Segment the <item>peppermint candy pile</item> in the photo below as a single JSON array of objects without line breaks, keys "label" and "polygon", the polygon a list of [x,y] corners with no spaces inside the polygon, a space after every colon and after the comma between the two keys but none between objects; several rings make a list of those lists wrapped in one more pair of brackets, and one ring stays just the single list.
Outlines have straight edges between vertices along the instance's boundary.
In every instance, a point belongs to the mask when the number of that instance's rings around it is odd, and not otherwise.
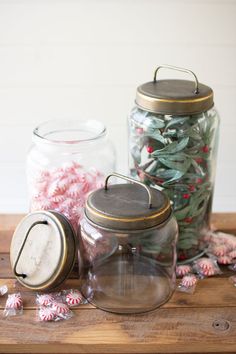
[{"label": "peppermint candy pile", "polygon": [[30,207],[31,211],[46,210],[54,210],[62,214],[68,218],[75,230],[77,230],[79,220],[82,213],[86,198],[89,192],[102,187],[104,183],[104,175],[94,168],[87,170],[77,162],[73,161],[63,165],[60,167],[53,169],[44,170],[39,173],[38,177],[32,180],[31,187],[31,205]]},{"label": "peppermint candy pile", "polygon": [[49,307],[42,306],[41,308],[40,306],[38,313],[38,317],[40,321],[44,321],[46,322],[55,320],[56,316],[56,314],[52,311],[53,310]]},{"label": "peppermint candy pile", "polygon": [[54,300],[54,296],[51,294],[41,294],[43,295],[38,295],[36,301],[38,305],[43,306],[47,306],[51,304]]},{"label": "peppermint candy pile", "polygon": [[204,235],[203,240],[204,242],[207,246],[207,253],[214,256],[219,264],[226,265],[232,264],[236,263],[236,237],[233,235],[220,232],[209,231]]},{"label": "peppermint candy pile", "polygon": [[222,273],[220,269],[217,264],[216,260],[211,258],[203,257],[201,258],[200,258],[194,262],[194,266],[193,267],[197,274],[202,277],[207,277],[216,275]]},{"label": "peppermint candy pile", "polygon": [[49,321],[55,321],[66,320],[74,316],[70,308],[71,307],[79,305],[83,303],[83,299],[82,295],[79,290],[73,289],[68,290],[63,290],[59,292],[47,294],[38,294],[36,298],[36,302],[38,306],[37,317],[38,321],[48,322]]}]

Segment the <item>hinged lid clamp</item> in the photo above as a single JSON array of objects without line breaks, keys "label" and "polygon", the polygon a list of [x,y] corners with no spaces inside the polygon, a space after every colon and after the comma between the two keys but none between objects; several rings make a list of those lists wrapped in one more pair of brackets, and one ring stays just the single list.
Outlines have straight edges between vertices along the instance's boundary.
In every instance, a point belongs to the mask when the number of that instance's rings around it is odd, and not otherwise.
[{"label": "hinged lid clamp", "polygon": [[152,207],[152,197],[150,188],[149,188],[143,183],[128,177],[114,172],[107,176],[105,181],[105,185],[104,189],[107,190],[108,188],[108,182],[109,178],[113,176],[116,177],[126,180],[134,184],[137,184],[141,186],[146,189],[146,190],[148,194],[148,206],[150,210]]},{"label": "hinged lid clamp", "polygon": [[23,273],[18,273],[16,270],[19,260],[25,245],[28,237],[31,231],[36,225],[40,224],[44,224],[45,225],[49,223],[46,221],[36,221],[31,225],[26,234],[24,240],[17,256],[17,258],[13,268],[13,273],[14,271],[15,276],[20,277],[22,277],[24,280],[27,276],[27,275]]},{"label": "hinged lid clamp", "polygon": [[178,71],[187,73],[193,76],[194,78],[195,84],[195,88],[194,93],[197,94],[199,93],[199,84],[198,79],[196,75],[193,71],[183,68],[170,65],[161,65],[157,67],[154,73],[154,80],[152,81],[156,82],[157,80],[156,81],[157,74],[160,69],[165,68]]}]

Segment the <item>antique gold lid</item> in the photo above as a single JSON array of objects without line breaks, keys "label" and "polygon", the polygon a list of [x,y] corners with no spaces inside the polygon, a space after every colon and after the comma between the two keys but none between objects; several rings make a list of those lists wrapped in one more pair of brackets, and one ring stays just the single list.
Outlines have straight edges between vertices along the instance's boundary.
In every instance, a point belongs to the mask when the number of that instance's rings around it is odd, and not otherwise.
[{"label": "antique gold lid", "polygon": [[[166,65],[160,65],[155,71],[153,81],[142,84],[137,88],[136,97],[136,105],[143,110],[160,114],[175,114],[180,115],[201,113],[208,110],[214,105],[213,98],[213,91],[209,86],[199,83],[197,77],[192,71],[182,68]],[[193,76],[194,81],[175,79],[156,80],[157,74],[161,68],[165,68],[185,72]]]},{"label": "antique gold lid", "polygon": [[[85,208],[85,216],[94,224],[104,228],[118,231],[125,230],[142,230],[156,226],[168,219],[172,211],[170,202],[166,195],[157,189],[151,188],[140,182],[117,173],[113,173],[106,178],[105,184],[105,188],[101,188],[91,193],[88,197]],[[132,183],[115,184],[108,187],[108,180],[112,175],[126,180]]]},{"label": "antique gold lid", "polygon": [[29,214],[21,220],[14,233],[11,244],[10,253],[10,259],[13,272],[20,283],[24,286],[32,290],[46,290],[54,288],[58,286],[66,279],[73,268],[76,256],[76,236],[68,220],[62,215],[53,211],[37,211]]}]

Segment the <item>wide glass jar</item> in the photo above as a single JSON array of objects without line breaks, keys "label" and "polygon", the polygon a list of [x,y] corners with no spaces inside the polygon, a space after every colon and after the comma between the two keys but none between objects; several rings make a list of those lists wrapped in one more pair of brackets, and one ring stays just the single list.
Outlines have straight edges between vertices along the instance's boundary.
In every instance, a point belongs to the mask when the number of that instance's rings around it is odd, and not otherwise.
[{"label": "wide glass jar", "polygon": [[[214,184],[218,135],[219,117],[213,103],[213,92],[211,88],[199,83],[194,73],[185,69],[167,66],[161,66],[156,69],[153,81],[143,84],[137,88],[136,104],[129,117],[129,149],[130,153],[129,164],[131,175],[148,185],[163,191],[173,203],[174,213],[179,225],[178,258],[182,262],[201,255],[201,236],[209,226],[209,218],[211,211]],[[193,76],[194,81],[165,79],[160,81],[156,79],[159,69],[164,67],[186,72]]]},{"label": "wide glass jar", "polygon": [[117,313],[140,313],[155,309],[167,301],[172,294],[175,286],[176,245],[178,232],[177,222],[173,216],[169,200],[163,193],[141,183],[118,174],[112,175],[126,179],[132,183],[107,186],[109,175],[106,180],[105,187],[91,193],[86,202],[84,217],[80,222],[81,228],[79,238],[79,246],[80,252],[79,263],[81,286],[81,291],[90,303],[104,310]]},{"label": "wide glass jar", "polygon": [[104,182],[104,176],[113,171],[115,167],[115,152],[112,144],[107,138],[107,131],[103,124],[97,121],[91,120],[82,122],[78,121],[49,121],[38,126],[33,132],[33,143],[27,158],[27,174],[30,198],[30,211],[49,210],[54,210],[66,216],[72,224],[76,231],[78,227],[78,223],[84,207],[86,197],[89,192],[102,186]]}]

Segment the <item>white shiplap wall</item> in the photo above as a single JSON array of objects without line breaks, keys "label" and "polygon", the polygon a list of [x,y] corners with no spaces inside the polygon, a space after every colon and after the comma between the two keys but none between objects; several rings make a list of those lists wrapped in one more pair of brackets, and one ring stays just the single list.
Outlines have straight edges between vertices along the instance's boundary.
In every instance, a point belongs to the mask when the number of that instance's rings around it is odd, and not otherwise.
[{"label": "white shiplap wall", "polygon": [[0,0],[0,212],[18,212],[27,210],[26,187],[24,171],[24,164],[26,153],[31,141],[31,131],[39,123],[49,119],[75,117],[79,119],[92,118],[102,120],[107,126],[118,151],[118,168],[122,173],[127,170],[126,146],[124,144],[126,137],[126,116],[132,105],[137,85],[150,80],[155,67],[162,62],[191,69],[197,73],[199,80],[211,86],[215,92],[215,100],[222,119],[220,144],[214,206],[215,210],[236,211],[236,191],[235,184],[236,160],[236,1],[230,0],[103,0],[14,0]]}]

